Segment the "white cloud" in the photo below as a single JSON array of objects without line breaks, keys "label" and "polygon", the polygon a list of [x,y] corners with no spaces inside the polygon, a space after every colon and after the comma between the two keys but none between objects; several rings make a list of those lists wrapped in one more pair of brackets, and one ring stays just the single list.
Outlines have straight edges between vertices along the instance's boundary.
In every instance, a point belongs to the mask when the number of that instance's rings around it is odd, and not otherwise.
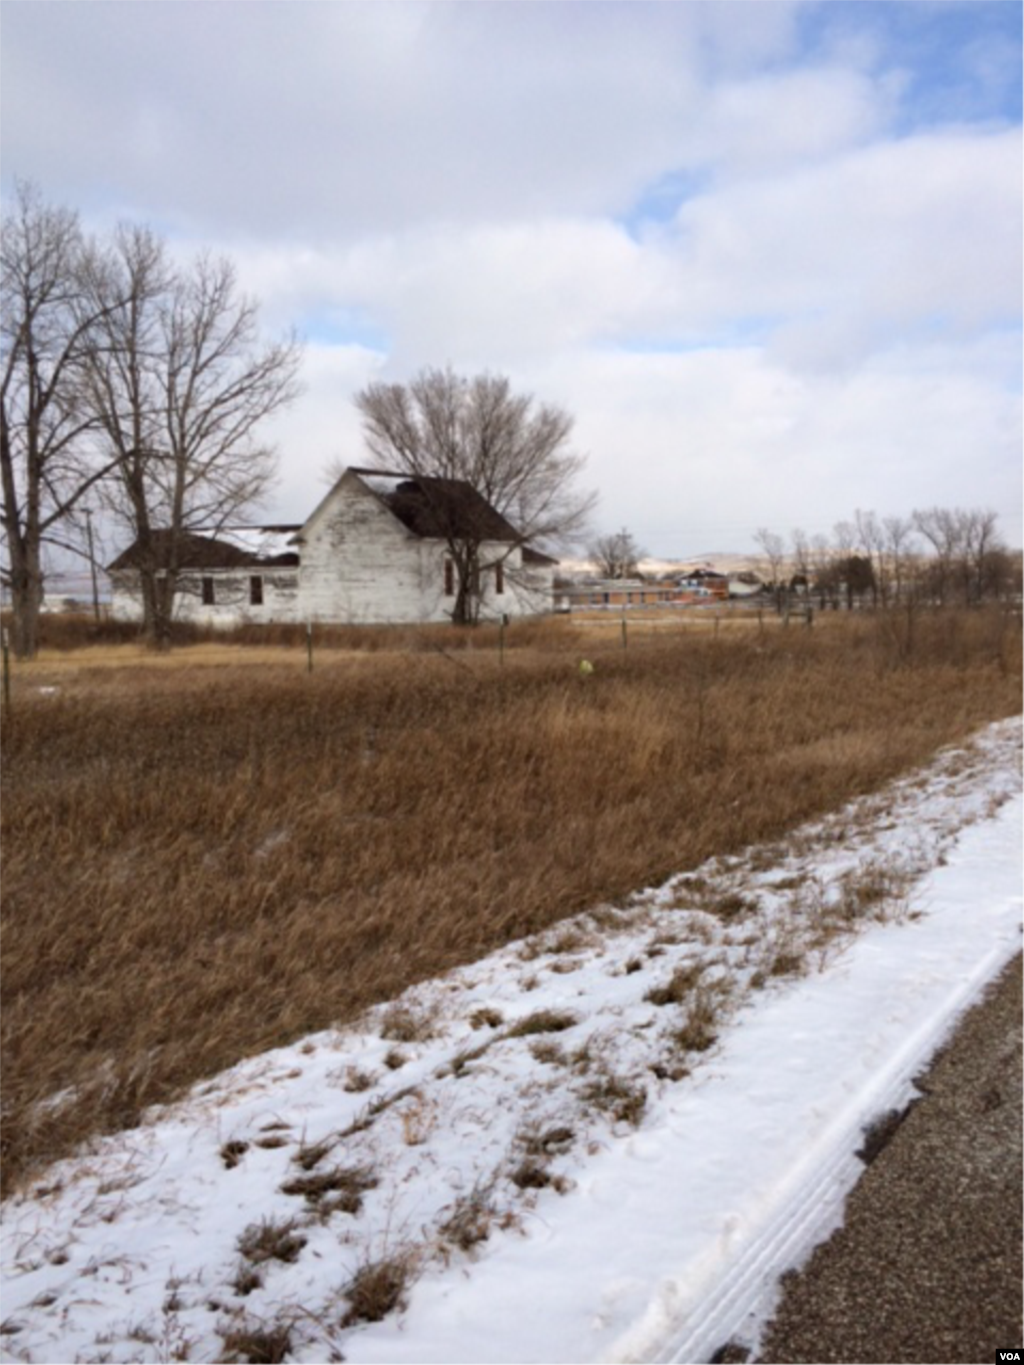
[{"label": "white cloud", "polygon": [[[967,123],[960,97],[927,127],[905,115],[914,88],[941,99],[911,23],[892,41],[902,12],[782,3],[468,4],[111,5],[41,7],[5,0],[1,95],[4,172],[34,177],[49,197],[75,204],[98,226],[127,211],[168,233],[178,251],[210,245],[231,255],[274,331],[295,325],[309,333],[305,397],[274,425],[285,455],[277,515],[300,518],[320,496],[319,471],[330,457],[362,458],[353,394],[373,376],[404,377],[426,364],[495,369],[574,412],[607,525],[627,524],[658,554],[743,547],[758,524],[825,530],[859,504],[889,514],[922,502],[996,506],[1012,538],[1020,539],[1021,126],[998,111]],[[1006,33],[989,34],[980,5],[971,68],[1006,70]]]}]

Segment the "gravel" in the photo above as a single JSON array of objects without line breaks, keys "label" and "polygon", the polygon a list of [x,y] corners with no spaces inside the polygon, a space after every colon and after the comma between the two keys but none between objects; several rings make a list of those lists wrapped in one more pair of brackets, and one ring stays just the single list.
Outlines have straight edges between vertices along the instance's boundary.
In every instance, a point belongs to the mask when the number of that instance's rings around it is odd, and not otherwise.
[{"label": "gravel", "polygon": [[759,1362],[991,1362],[999,1349],[1016,1348],[1024,1341],[1022,1278],[1022,968],[1019,954],[959,1025],[951,1039],[916,1082],[921,1095],[903,1115],[882,1116],[862,1148],[866,1171],[846,1203],[843,1226],[815,1251],[803,1269],[783,1276],[783,1300],[761,1340]]}]

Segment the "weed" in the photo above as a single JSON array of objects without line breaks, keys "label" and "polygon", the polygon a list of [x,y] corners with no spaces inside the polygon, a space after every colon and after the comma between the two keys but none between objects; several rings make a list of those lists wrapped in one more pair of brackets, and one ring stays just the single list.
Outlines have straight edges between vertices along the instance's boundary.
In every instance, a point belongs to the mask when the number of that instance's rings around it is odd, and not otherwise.
[{"label": "weed", "polygon": [[805,964],[805,959],[802,954],[791,951],[784,951],[776,954],[772,959],[769,970],[769,975],[773,977],[782,977],[802,974]]},{"label": "weed", "polygon": [[376,1187],[379,1182],[369,1167],[336,1167],[326,1171],[293,1178],[281,1185],[281,1192],[288,1195],[301,1196],[318,1211],[342,1212],[356,1216],[362,1209],[362,1197],[365,1192]]},{"label": "weed", "polygon": [[478,1184],[470,1193],[457,1201],[450,1214],[439,1226],[438,1232],[444,1240],[464,1252],[488,1239],[496,1214],[492,1196],[494,1181]]},{"label": "weed", "polygon": [[720,919],[728,921],[733,921],[755,912],[757,908],[757,902],[737,892],[725,892],[704,905],[705,910]]},{"label": "weed", "polygon": [[582,962],[578,959],[560,959],[551,964],[550,969],[552,973],[564,975],[574,973],[582,967]]},{"label": "weed", "polygon": [[504,1021],[500,1011],[491,1007],[480,1007],[470,1015],[469,1020],[472,1029],[478,1029],[483,1027],[498,1028]]},{"label": "weed", "polygon": [[263,1282],[262,1277],[258,1270],[250,1263],[242,1262],[239,1267],[232,1282],[233,1290],[240,1296],[246,1296],[262,1286]]},{"label": "weed", "polygon": [[545,1158],[566,1153],[570,1149],[575,1138],[574,1130],[568,1126],[557,1125],[544,1130],[533,1128],[526,1129],[517,1136],[517,1142],[521,1145],[528,1156]]},{"label": "weed", "polygon": [[385,1055],[383,1061],[385,1066],[390,1070],[394,1071],[399,1069],[405,1065],[408,1059],[404,1053],[398,1048],[391,1048]]},{"label": "weed", "polygon": [[578,1023],[578,1016],[568,1011],[552,1009],[543,1009],[523,1018],[506,1030],[505,1037],[510,1038],[524,1037],[544,1033],[560,1032],[571,1028]]},{"label": "weed", "polygon": [[337,1141],[337,1136],[330,1136],[312,1144],[303,1143],[292,1157],[293,1162],[299,1165],[303,1170],[310,1171],[333,1149]]},{"label": "weed", "polygon": [[534,1059],[542,1063],[554,1065],[564,1065],[567,1061],[567,1056],[564,1049],[558,1043],[543,1039],[530,1045],[530,1052]]},{"label": "weed", "polygon": [[250,1224],[238,1238],[237,1248],[241,1255],[254,1264],[261,1264],[270,1260],[279,1260],[289,1264],[295,1261],[306,1243],[306,1238],[297,1234],[298,1223],[294,1220],[283,1220],[265,1219],[258,1223]]},{"label": "weed", "polygon": [[241,1140],[230,1140],[221,1146],[220,1155],[226,1169],[232,1169],[238,1165],[242,1157],[249,1149],[249,1144]]},{"label": "weed", "polygon": [[581,1098],[588,1104],[610,1115],[613,1120],[635,1126],[639,1124],[647,1104],[647,1090],[639,1083],[616,1076],[605,1070],[582,1089]]},{"label": "weed", "polygon": [[432,1036],[433,1026],[432,1018],[427,1013],[418,1013],[406,1007],[395,1006],[385,1012],[381,1019],[380,1036],[385,1040],[403,1043],[410,1043],[426,1041]]},{"label": "weed", "polygon": [[448,1067],[443,1069],[442,1074],[446,1071],[456,1078],[461,1078],[466,1074],[469,1064],[484,1055],[493,1043],[489,1041],[472,1049],[463,1049],[453,1057]]},{"label": "weed", "polygon": [[527,1157],[510,1173],[510,1178],[513,1184],[521,1190],[547,1188],[555,1183],[555,1178],[545,1164],[535,1158]]},{"label": "weed", "polygon": [[436,1125],[435,1107],[432,1102],[425,1101],[421,1095],[416,1094],[409,1105],[399,1112],[403,1142],[408,1146],[423,1145]]},{"label": "weed", "polygon": [[661,986],[651,988],[644,996],[645,1001],[660,1007],[672,1004],[681,1004],[695,988],[705,968],[704,964],[697,962],[682,965],[677,968],[668,982]]},{"label": "weed", "polygon": [[561,955],[573,953],[587,947],[591,940],[584,932],[577,927],[570,927],[562,930],[548,943],[545,950],[553,955]]},{"label": "weed", "polygon": [[246,1362],[250,1365],[278,1365],[286,1360],[292,1349],[292,1328],[290,1324],[281,1323],[272,1327],[242,1326],[222,1334],[224,1351],[222,1358],[225,1362]]},{"label": "weed", "polygon": [[412,1254],[407,1252],[364,1263],[343,1290],[350,1306],[341,1323],[346,1327],[360,1321],[379,1322],[389,1313],[402,1306],[414,1266]]},{"label": "weed", "polygon": [[[844,875],[840,885],[840,896],[836,911],[838,917],[848,923],[855,923],[868,916],[886,918],[899,912],[909,879],[905,872],[893,865],[874,860]],[[888,905],[889,915],[885,914]]]},{"label": "weed", "polygon": [[355,1067],[349,1067],[346,1072],[343,1088],[347,1093],[360,1093],[372,1088],[376,1078],[370,1073]]},{"label": "weed", "polygon": [[684,1053],[699,1053],[708,1050],[717,1039],[716,1023],[718,1014],[712,992],[704,990],[697,993],[690,1006],[683,1024],[670,1032],[669,1036],[674,1048]]}]

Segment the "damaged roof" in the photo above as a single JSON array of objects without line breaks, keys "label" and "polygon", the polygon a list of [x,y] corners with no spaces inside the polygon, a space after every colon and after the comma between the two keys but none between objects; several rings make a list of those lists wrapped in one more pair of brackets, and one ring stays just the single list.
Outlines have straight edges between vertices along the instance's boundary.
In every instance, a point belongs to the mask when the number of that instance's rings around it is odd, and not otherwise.
[{"label": "damaged roof", "polygon": [[460,480],[429,476],[414,477],[377,470],[353,467],[352,471],[385,505],[409,531],[421,538],[446,538],[515,542],[521,541],[521,535],[470,483]]},{"label": "damaged roof", "polygon": [[[275,525],[262,527],[223,528],[215,536],[186,531],[176,537],[169,529],[152,532],[152,548],[157,569],[167,569],[175,556],[178,569],[234,569],[297,566],[300,562],[298,552],[290,546],[291,539],[300,528],[296,525]],[[137,540],[108,566],[110,572],[141,568],[146,560]]]}]

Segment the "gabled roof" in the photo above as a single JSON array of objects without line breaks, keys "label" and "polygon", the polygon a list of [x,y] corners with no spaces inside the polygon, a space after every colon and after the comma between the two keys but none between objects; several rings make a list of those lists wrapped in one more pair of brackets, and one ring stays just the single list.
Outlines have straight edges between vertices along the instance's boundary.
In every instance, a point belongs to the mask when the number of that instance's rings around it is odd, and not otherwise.
[{"label": "gabled roof", "polygon": [[[176,548],[178,569],[238,569],[252,567],[281,567],[299,565],[299,554],[289,547],[292,536],[300,529],[297,525],[276,525],[262,527],[223,528],[216,536],[190,532],[182,533],[176,541],[171,531],[164,529],[152,532],[152,543],[157,569],[167,568],[171,562],[172,550]],[[108,567],[109,571],[137,569],[143,566],[143,555],[137,540],[118,556]]]},{"label": "gabled roof", "polygon": [[351,470],[409,531],[420,538],[455,539],[519,542],[522,538],[512,525],[469,483],[461,480],[424,476],[412,477],[408,475],[352,466]]}]

